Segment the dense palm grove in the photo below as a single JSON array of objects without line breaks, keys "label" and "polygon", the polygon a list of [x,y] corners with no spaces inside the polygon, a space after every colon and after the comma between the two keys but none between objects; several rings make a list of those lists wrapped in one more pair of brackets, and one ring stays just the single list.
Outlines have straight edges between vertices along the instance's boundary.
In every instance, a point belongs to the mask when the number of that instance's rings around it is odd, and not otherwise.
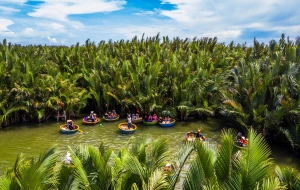
[{"label": "dense palm grove", "polygon": [[[172,155],[169,148],[169,144],[167,140],[162,138],[158,139],[153,139],[147,135],[138,139],[132,139],[127,143],[116,154],[113,150],[101,143],[98,148],[88,145],[81,145],[77,147],[69,147],[72,157],[73,164],[69,165],[65,165],[62,160],[63,153],[54,147],[44,152],[37,158],[28,158],[21,154],[17,159],[13,167],[9,169],[0,178],[0,189],[6,190],[10,189],[15,190],[21,189],[28,190],[36,189],[47,190],[52,189],[67,190],[71,189],[98,190],[136,189],[151,190],[171,190],[176,189],[193,190],[212,189],[216,190],[220,189],[229,190],[285,190],[296,190],[300,189],[300,176],[298,172],[290,167],[282,168],[278,166],[274,166],[271,158],[269,158],[271,151],[263,137],[252,129],[249,130],[248,135],[249,143],[247,149],[240,149],[233,145],[236,131],[230,129],[222,131],[220,145],[213,145],[206,142],[198,141],[194,143],[190,142],[183,144],[177,155]],[[172,162],[176,165],[173,174],[163,170],[164,166],[168,162]]]},{"label": "dense palm grove", "polygon": [[182,119],[192,114],[203,117],[210,116],[224,116],[236,128],[245,132],[251,126],[266,137],[270,142],[274,140],[287,143],[293,149],[295,153],[299,153],[300,136],[299,126],[300,76],[300,43],[291,41],[283,35],[279,41],[271,40],[269,44],[260,43],[254,39],[253,45],[217,43],[217,38],[187,39],[160,37],[134,38],[130,41],[102,41],[97,44],[88,40],[84,45],[77,44],[70,47],[64,46],[37,46],[33,45],[25,46],[12,45],[4,40],[0,47],[0,86],[0,127],[24,121],[44,121],[50,118],[60,110],[62,104],[68,115],[77,114],[87,108],[95,109],[98,113],[106,109],[117,109],[121,114],[137,108],[143,112],[153,112],[160,113],[167,109]]}]

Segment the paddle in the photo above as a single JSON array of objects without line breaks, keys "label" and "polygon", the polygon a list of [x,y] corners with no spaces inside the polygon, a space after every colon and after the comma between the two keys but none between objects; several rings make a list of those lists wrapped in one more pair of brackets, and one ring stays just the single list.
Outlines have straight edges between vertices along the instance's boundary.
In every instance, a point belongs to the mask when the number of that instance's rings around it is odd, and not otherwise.
[{"label": "paddle", "polygon": [[82,133],[83,133],[83,131],[79,129],[77,130]]},{"label": "paddle", "polygon": [[83,131],[79,129],[79,125],[77,129],[77,130],[82,133],[83,133]]}]

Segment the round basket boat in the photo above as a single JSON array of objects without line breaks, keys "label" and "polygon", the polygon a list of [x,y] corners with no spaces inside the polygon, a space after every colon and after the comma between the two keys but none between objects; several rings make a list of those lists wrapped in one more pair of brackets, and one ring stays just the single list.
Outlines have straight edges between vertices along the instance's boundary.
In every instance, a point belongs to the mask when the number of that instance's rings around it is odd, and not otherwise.
[{"label": "round basket boat", "polygon": [[241,146],[238,142],[234,141],[236,142],[233,142],[233,145],[238,148],[241,149],[247,149],[247,146]]},{"label": "round basket boat", "polygon": [[185,137],[186,141],[193,142],[196,140],[201,140],[203,143],[206,139],[204,135],[203,134],[200,138],[196,138],[196,132],[192,131],[188,131],[190,132],[186,132]]},{"label": "round basket boat", "polygon": [[86,117],[82,119],[83,124],[89,125],[93,125],[99,123],[101,119],[100,118],[96,118],[96,120],[95,121],[91,121],[87,120],[87,117]]},{"label": "round basket boat", "polygon": [[142,122],[143,118],[141,117],[140,117],[136,119],[132,119],[132,123],[138,123]]},{"label": "round basket boat", "polygon": [[159,123],[160,126],[163,127],[171,127],[175,125],[176,121],[175,119],[171,119],[171,121],[169,122],[164,122],[164,121]]},{"label": "round basket boat", "polygon": [[146,125],[155,125],[159,122],[157,120],[151,121],[153,122],[148,122],[144,120],[143,119],[143,123]]},{"label": "round basket boat", "polygon": [[119,120],[120,116],[117,114],[118,115],[114,118],[105,118],[103,115],[103,120],[108,121],[115,121]]},{"label": "round basket boat", "polygon": [[71,131],[68,127],[68,124],[64,124],[60,126],[60,131],[64,134],[73,134],[79,131],[82,132],[79,127],[79,125],[74,124],[74,128],[76,129],[72,130]]},{"label": "round basket boat", "polygon": [[128,127],[128,123],[127,123],[123,122],[125,123],[121,123],[118,125],[118,129],[119,128],[121,133],[125,134],[129,134],[134,133],[137,128],[138,127],[134,124],[130,124],[132,125],[130,129]]}]

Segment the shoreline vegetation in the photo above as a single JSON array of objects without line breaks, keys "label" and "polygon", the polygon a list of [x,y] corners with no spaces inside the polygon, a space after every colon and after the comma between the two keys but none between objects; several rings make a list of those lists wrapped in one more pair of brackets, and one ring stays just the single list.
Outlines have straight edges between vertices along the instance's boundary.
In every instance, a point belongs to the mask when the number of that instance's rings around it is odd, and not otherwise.
[{"label": "shoreline vegetation", "polygon": [[114,109],[121,114],[141,112],[141,115],[148,113],[166,114],[183,121],[190,116],[201,118],[222,116],[228,120],[232,127],[246,134],[251,127],[264,136],[271,143],[278,143],[290,149],[299,157],[300,135],[299,125],[300,121],[300,70],[300,48],[299,37],[294,42],[283,34],[279,40],[270,40],[269,44],[260,43],[254,38],[253,45],[229,43],[228,45],[218,42],[216,38],[186,39],[162,37],[158,35],[139,39],[135,36],[132,40],[108,41],[101,41],[97,44],[88,40],[82,46],[78,43],[71,46],[49,46],[35,45],[21,46],[8,43],[5,38],[0,45],[0,101],[0,126],[3,128],[16,123],[31,121],[42,122],[56,117],[65,112],[68,118],[93,110],[101,115],[106,111]]},{"label": "shoreline vegetation", "polygon": [[209,187],[214,187],[214,189],[283,189],[300,189],[300,175],[295,169],[288,167],[282,167],[275,165],[270,157],[271,150],[262,134],[250,128],[247,137],[248,141],[247,148],[242,149],[233,145],[238,131],[231,129],[222,129],[220,139],[220,144],[216,146],[209,145],[209,141],[205,142],[199,141],[183,143],[176,153],[170,151],[170,142],[164,138],[152,138],[150,134],[139,138],[132,138],[122,147],[116,152],[102,142],[98,148],[90,145],[77,145],[74,147],[68,147],[67,153],[59,151],[57,147],[52,147],[44,151],[36,158],[28,158],[21,153],[17,158],[13,167],[6,170],[0,177],[0,189],[94,189],[141,189],[165,190],[182,189],[186,190],[195,189],[205,189]]}]

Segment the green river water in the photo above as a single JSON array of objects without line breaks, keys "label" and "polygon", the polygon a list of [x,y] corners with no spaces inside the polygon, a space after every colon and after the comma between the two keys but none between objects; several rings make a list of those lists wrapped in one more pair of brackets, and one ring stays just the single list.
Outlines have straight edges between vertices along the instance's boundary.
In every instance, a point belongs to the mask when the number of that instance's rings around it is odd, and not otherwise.
[{"label": "green river water", "polygon": [[[59,128],[65,122],[61,121],[50,121],[42,123],[28,123],[20,124],[8,127],[0,131],[0,176],[7,167],[12,167],[17,157],[21,152],[28,156],[38,156],[39,153],[53,145],[59,145],[59,149],[66,150],[68,145],[75,146],[78,144],[90,144],[96,146],[102,141],[107,145],[117,151],[132,137],[138,137],[142,135],[149,134],[154,138],[163,137],[170,139],[171,149],[172,151],[177,152],[180,145],[184,143],[184,136],[187,131],[196,130],[199,126],[203,127],[202,131],[205,135],[210,143],[217,143],[221,130],[225,124],[223,120],[212,118],[206,120],[202,120],[183,122],[177,122],[174,127],[168,128],[162,128],[158,126],[146,126],[141,123],[137,124],[138,128],[134,134],[125,135],[120,133],[117,125],[126,119],[121,119],[115,122],[106,122],[101,120],[102,127],[98,124],[93,126],[85,125],[81,125],[81,119],[75,119],[75,124],[79,124],[83,133],[79,133],[67,135],[60,133]],[[282,166],[290,166],[295,168],[300,172],[300,161],[290,153],[285,151],[284,147],[272,147],[272,157],[275,163]]]}]

